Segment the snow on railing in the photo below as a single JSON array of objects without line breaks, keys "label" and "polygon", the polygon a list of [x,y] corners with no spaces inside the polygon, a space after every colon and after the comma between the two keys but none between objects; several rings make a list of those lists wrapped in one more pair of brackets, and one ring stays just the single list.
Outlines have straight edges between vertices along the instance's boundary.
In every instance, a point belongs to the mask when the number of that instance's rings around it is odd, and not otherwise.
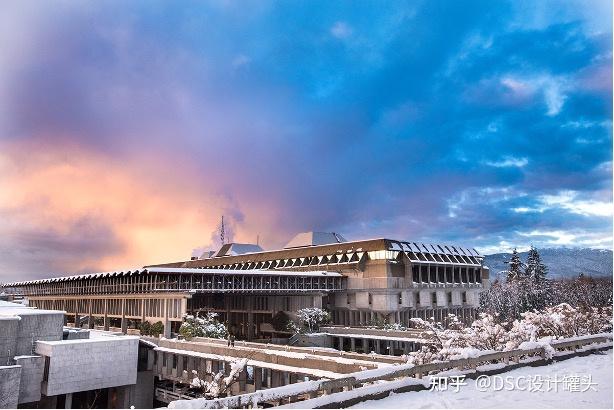
[{"label": "snow on railing", "polygon": [[256,408],[259,403],[266,402],[278,404],[292,403],[304,399],[308,399],[361,387],[368,383],[394,380],[400,378],[413,377],[420,379],[429,373],[455,369],[469,369],[474,371],[482,363],[503,362],[506,366],[511,362],[521,363],[521,357],[539,356],[542,360],[552,358],[558,351],[567,350],[577,350],[592,344],[602,344],[607,343],[610,347],[613,337],[612,332],[603,334],[582,336],[546,342],[526,342],[518,349],[506,351],[490,351],[482,352],[475,350],[468,353],[466,358],[457,359],[444,362],[437,362],[419,365],[407,364],[384,367],[352,373],[344,377],[332,380],[323,379],[292,384],[225,398],[209,399],[178,400],[170,403],[169,408],[203,409],[242,408]]}]

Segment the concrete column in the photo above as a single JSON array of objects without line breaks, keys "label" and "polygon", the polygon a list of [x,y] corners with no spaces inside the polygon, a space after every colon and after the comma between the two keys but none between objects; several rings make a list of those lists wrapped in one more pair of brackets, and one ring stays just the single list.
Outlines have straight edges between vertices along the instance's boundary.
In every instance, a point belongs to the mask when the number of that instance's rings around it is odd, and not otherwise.
[{"label": "concrete column", "polygon": [[127,334],[127,329],[126,310],[126,299],[122,299],[121,316],[121,330],[123,334]]},{"label": "concrete column", "polygon": [[73,394],[71,393],[67,393],[65,396],[65,409],[71,409],[72,407],[72,398]]},{"label": "concrete column", "polygon": [[92,316],[92,308],[93,300],[91,299],[89,299],[88,308],[88,328],[91,329],[94,327],[94,319]]},{"label": "concrete column", "polygon": [[164,322],[163,320],[164,326],[164,337],[167,338],[171,338],[171,323],[169,320],[169,299],[164,299]]},{"label": "concrete column", "polygon": [[142,299],[141,302],[141,320],[143,324],[146,320],[145,303],[145,299]]},{"label": "concrete column", "polygon": [[254,374],[254,382],[255,390],[259,390],[262,389],[262,369],[254,366],[253,368]]},{"label": "concrete column", "polygon": [[74,324],[75,328],[81,327],[79,325],[79,314],[77,313],[75,313],[74,318]]},{"label": "concrete column", "polygon": [[278,387],[280,386],[281,375],[279,371],[271,370],[272,374],[271,375],[271,388]]},{"label": "concrete column", "polygon": [[107,331],[109,330],[109,325],[110,323],[108,315],[108,306],[109,300],[107,299],[105,299],[104,306],[104,330]]},{"label": "concrete column", "polygon": [[393,342],[394,341],[388,341],[388,354],[390,355],[394,355]]},{"label": "concrete column", "polygon": [[352,352],[356,352],[356,346],[355,339],[354,337],[350,337],[350,351]]},{"label": "concrete column", "polygon": [[363,339],[363,350],[365,354],[370,353],[369,348],[369,339]]},{"label": "concrete column", "polygon": [[374,339],[375,351],[377,354],[381,354],[381,341],[378,339]]},{"label": "concrete column", "polygon": [[343,351],[343,337],[340,336],[338,337],[339,341],[338,350]]},{"label": "concrete column", "polygon": [[247,337],[248,341],[249,341],[253,340],[254,334],[254,330],[253,303],[253,296],[247,296],[247,307],[248,311],[247,316],[248,320],[246,321],[248,322]]}]

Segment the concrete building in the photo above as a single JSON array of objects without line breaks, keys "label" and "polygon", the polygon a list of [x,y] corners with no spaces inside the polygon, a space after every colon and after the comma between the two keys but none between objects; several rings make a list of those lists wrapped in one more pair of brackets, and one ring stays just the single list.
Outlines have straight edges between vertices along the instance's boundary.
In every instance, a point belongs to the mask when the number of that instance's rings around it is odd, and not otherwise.
[{"label": "concrete building", "polygon": [[409,325],[412,317],[444,319],[450,312],[468,320],[475,317],[480,291],[489,285],[489,270],[483,264],[483,257],[472,248],[384,239],[346,241],[340,234],[309,232],[297,235],[283,249],[264,251],[258,245],[240,244],[226,244],[216,252],[204,254],[202,258],[147,266],[139,270],[98,273],[4,284],[2,289],[9,295],[28,298],[30,305],[45,309],[64,310],[69,316],[69,321],[80,326],[85,319],[93,329],[98,321],[103,329],[117,328],[126,333],[140,321],[163,322],[166,336],[177,330],[185,313],[217,312],[239,338],[250,340],[279,336],[280,329],[274,329],[272,319],[279,311],[292,315],[299,309],[306,307],[322,307],[332,312],[333,324],[345,326],[362,326],[386,321]]},{"label": "concrete building", "polygon": [[[34,407],[45,408],[70,408],[75,404],[77,408],[128,408],[132,405],[138,408],[150,408],[153,403],[153,367],[139,362],[139,337],[67,329],[63,327],[66,312],[60,311],[37,309],[10,302],[0,301],[0,408]],[[143,352],[153,351],[149,348],[142,347]]]}]

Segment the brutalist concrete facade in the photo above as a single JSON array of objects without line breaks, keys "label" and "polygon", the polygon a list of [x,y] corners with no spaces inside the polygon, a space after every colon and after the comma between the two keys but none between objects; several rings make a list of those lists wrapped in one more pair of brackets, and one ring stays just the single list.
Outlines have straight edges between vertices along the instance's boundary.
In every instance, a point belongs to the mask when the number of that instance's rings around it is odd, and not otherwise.
[{"label": "brutalist concrete facade", "polygon": [[43,394],[50,396],[90,390],[137,384],[137,367],[139,338],[135,336],[119,336],[96,339],[80,339],[55,342],[37,342],[36,353],[48,360],[48,375],[43,384]]},{"label": "brutalist concrete facade", "polygon": [[127,408],[133,405],[138,408],[151,407],[153,398],[153,381],[138,383],[139,338],[134,336],[119,336],[98,332],[90,339],[90,331],[64,332],[63,324],[65,312],[35,309],[19,304],[0,301],[0,408],[15,408],[19,405],[27,404],[47,408],[55,408],[58,404],[68,409],[76,399],[80,406],[87,402],[84,398],[95,390],[110,389],[108,407]]}]

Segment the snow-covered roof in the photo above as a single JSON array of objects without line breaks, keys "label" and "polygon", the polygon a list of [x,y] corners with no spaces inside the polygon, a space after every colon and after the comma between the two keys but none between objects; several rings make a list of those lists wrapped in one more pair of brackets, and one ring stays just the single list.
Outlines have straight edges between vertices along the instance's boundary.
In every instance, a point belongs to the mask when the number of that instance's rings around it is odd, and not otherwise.
[{"label": "snow-covered roof", "polygon": [[143,275],[151,273],[204,274],[227,275],[247,275],[285,276],[320,277],[335,277],[344,276],[337,272],[325,271],[298,271],[286,270],[282,271],[255,269],[250,270],[193,268],[167,268],[154,266],[143,269],[139,269],[126,271],[104,272],[44,279],[2,284],[3,287],[22,286],[33,284],[63,282],[75,280],[99,278],[115,277],[139,275]]},{"label": "snow-covered roof", "polygon": [[4,301],[0,301],[0,317],[11,317],[25,315],[50,314],[54,314],[63,313],[63,311],[50,310],[38,309],[33,307],[25,306],[23,304]]},{"label": "snow-covered roof", "polygon": [[342,235],[332,232],[317,232],[311,231],[309,232],[299,233],[284,246],[284,249],[310,246],[314,246],[348,242]]},{"label": "snow-covered roof", "polygon": [[175,268],[153,267],[146,268],[149,272],[164,273],[209,273],[219,275],[255,275],[278,276],[293,276],[316,277],[339,277],[344,275],[337,272],[325,271],[298,271],[286,270],[282,271],[257,269],[247,270],[218,269],[196,268]]}]

